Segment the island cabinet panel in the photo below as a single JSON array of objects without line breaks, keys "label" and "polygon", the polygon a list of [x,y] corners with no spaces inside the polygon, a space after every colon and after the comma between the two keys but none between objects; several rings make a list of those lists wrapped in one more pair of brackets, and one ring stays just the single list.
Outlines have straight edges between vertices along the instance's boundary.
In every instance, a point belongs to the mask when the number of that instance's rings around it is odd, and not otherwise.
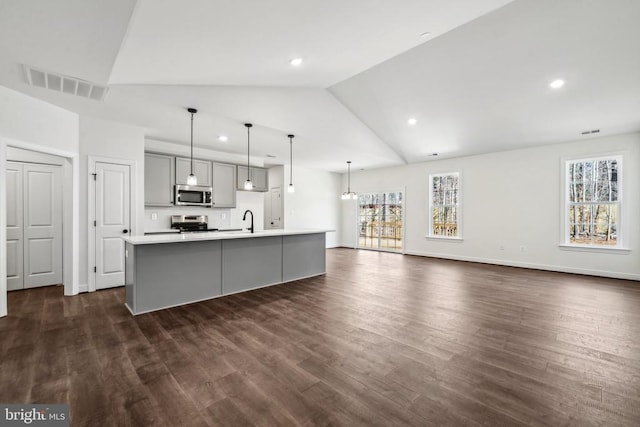
[{"label": "island cabinet panel", "polygon": [[[178,248],[174,245],[137,245],[134,250],[128,246],[126,256],[132,262],[131,269],[127,268],[127,275],[131,272],[134,285],[131,290],[133,295],[130,308],[133,313],[141,313],[213,298],[222,295],[221,268],[221,241],[194,241],[181,243]],[[125,286],[127,294],[127,304],[130,304],[129,289],[129,277]]]},{"label": "island cabinet panel", "polygon": [[136,246],[128,242],[125,242],[125,292],[126,296],[125,300],[125,304],[132,313],[136,313],[135,308],[135,284],[136,286],[135,277],[135,265],[136,267],[135,256]]},{"label": "island cabinet panel", "polygon": [[318,233],[317,234],[293,235],[283,236],[283,281],[290,281],[318,275],[326,273],[326,233]]},{"label": "island cabinet panel", "polygon": [[282,282],[282,236],[268,237],[226,240],[222,240],[222,277],[223,285],[222,290],[223,294],[234,293]]}]

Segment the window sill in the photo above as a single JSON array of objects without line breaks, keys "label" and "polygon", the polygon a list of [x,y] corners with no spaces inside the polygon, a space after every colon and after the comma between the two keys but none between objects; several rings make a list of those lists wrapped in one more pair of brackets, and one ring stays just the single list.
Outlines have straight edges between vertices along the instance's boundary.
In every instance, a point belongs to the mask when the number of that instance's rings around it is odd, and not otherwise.
[{"label": "window sill", "polygon": [[444,241],[459,242],[463,242],[464,240],[463,238],[459,237],[436,236],[430,236],[428,235],[424,238],[428,240],[439,241]]},{"label": "window sill", "polygon": [[558,244],[559,248],[562,250],[574,251],[589,252],[612,253],[627,254],[631,252],[631,249],[618,247],[596,246],[578,245]]}]

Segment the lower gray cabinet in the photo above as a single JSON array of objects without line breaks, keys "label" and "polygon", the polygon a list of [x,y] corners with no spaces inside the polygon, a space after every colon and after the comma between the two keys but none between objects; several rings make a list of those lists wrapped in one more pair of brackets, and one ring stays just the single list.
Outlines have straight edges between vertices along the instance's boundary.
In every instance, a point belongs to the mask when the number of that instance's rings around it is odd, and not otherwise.
[{"label": "lower gray cabinet", "polygon": [[125,278],[126,303],[133,313],[137,314],[213,298],[222,294],[221,275],[221,241],[196,241],[171,244],[156,244],[138,245],[126,244],[125,263],[126,267]]},{"label": "lower gray cabinet", "polygon": [[236,166],[232,164],[217,163],[213,163],[213,207],[218,208],[232,208],[236,207]]},{"label": "lower gray cabinet", "polygon": [[282,282],[282,235],[272,237],[247,238],[222,240],[222,294],[230,294]]}]

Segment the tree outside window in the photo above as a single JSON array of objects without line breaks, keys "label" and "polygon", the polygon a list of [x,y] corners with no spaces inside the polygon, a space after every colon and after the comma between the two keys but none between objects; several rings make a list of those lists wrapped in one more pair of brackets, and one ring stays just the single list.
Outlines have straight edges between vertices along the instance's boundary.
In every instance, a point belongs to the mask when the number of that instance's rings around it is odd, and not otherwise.
[{"label": "tree outside window", "polygon": [[619,246],[619,223],[620,201],[619,197],[621,174],[621,158],[616,156],[591,159],[570,160],[566,162],[566,181],[567,186],[566,219],[567,223],[565,236],[566,244],[575,245]]},{"label": "tree outside window", "polygon": [[429,192],[429,201],[431,217],[430,219],[429,232],[429,237],[460,238],[460,178],[458,172],[442,174],[435,174],[429,176],[430,187]]}]

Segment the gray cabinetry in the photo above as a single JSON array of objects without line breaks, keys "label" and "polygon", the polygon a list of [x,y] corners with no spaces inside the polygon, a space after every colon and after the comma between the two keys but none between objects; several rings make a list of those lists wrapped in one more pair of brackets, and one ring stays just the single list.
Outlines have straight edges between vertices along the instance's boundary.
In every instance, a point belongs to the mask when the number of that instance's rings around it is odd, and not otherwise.
[{"label": "gray cabinetry", "polygon": [[212,163],[213,175],[213,207],[227,208],[230,207],[236,207],[236,166],[231,164],[217,163]]},{"label": "gray cabinetry", "polygon": [[138,314],[226,295],[318,275],[326,273],[325,231],[276,235],[264,232],[231,235],[217,234],[202,242],[199,237],[190,237],[186,235],[168,237],[164,242],[150,236],[134,236],[126,238],[125,262],[126,266],[126,304],[133,314]]},{"label": "gray cabinetry", "polygon": [[222,275],[223,279],[222,294],[231,294],[282,282],[282,236],[270,237],[222,240]]},{"label": "gray cabinetry", "polygon": [[212,298],[222,294],[221,273],[221,241],[206,241],[204,242],[186,242],[177,247],[173,245],[141,245],[137,246],[127,243],[125,256],[126,272],[126,281],[125,288],[127,305],[133,313],[141,313]]},{"label": "gray cabinetry", "polygon": [[[198,181],[197,186],[212,186],[212,162],[204,160],[194,159],[193,164],[193,171],[196,176]],[[186,185],[188,176],[191,171],[191,162],[190,158],[177,157],[175,162],[176,164],[176,176],[175,183],[178,184]]]},{"label": "gray cabinetry", "polygon": [[145,206],[173,206],[173,188],[175,181],[174,157],[166,155],[151,153],[145,153]]},{"label": "gray cabinetry", "polygon": [[[256,167],[250,167],[250,176],[253,183],[253,191],[264,192],[268,192],[268,170],[264,168]],[[244,190],[244,184],[247,179],[247,166],[237,166],[237,188],[240,190]]]}]

